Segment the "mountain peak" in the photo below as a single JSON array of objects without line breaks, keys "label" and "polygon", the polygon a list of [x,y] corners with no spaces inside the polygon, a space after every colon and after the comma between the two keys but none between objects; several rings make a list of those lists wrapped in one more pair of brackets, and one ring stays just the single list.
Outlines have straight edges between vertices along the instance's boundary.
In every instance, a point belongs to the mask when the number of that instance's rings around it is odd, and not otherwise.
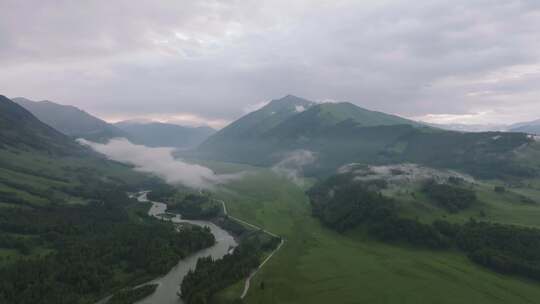
[{"label": "mountain peak", "polygon": [[276,106],[277,105],[285,105],[304,106],[308,106],[314,104],[315,102],[296,96],[290,94],[278,99],[273,100],[267,105],[271,106],[272,105]]},{"label": "mountain peak", "polygon": [[257,111],[255,111],[261,115],[268,116],[283,115],[287,116],[296,113],[302,112],[307,109],[316,104],[315,102],[299,97],[292,95],[287,95],[279,99],[275,99],[270,102],[265,106]]}]

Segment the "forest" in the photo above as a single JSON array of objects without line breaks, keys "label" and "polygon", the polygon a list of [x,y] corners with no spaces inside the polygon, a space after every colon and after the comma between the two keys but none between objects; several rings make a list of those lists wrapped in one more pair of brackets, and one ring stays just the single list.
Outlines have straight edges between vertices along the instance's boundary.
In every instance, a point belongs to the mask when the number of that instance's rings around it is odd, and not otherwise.
[{"label": "forest", "polygon": [[167,210],[171,212],[181,214],[183,218],[197,220],[208,220],[213,219],[221,215],[223,208],[220,203],[213,199],[212,198],[210,193],[206,192],[195,192],[194,190],[180,187],[172,187],[167,185],[163,185],[155,188],[158,190],[149,193],[148,198],[155,201],[165,202],[167,205]]},{"label": "forest", "polygon": [[21,256],[4,259],[0,262],[0,303],[92,303],[102,297],[128,286],[136,285],[165,273],[182,258],[194,252],[214,244],[214,237],[207,228],[194,227],[177,232],[172,225],[151,218],[139,209],[145,206],[128,198],[124,188],[109,188],[99,192],[99,198],[86,205],[71,206],[67,205],[54,205],[41,208],[26,209],[18,208],[5,209],[0,215],[1,244],[17,249]]},{"label": "forest", "polygon": [[474,204],[477,199],[474,190],[469,189],[462,185],[464,182],[457,179],[449,179],[454,182],[444,183],[438,183],[433,180],[428,181],[424,183],[422,190],[428,197],[438,205],[450,212],[455,213],[467,208]]},{"label": "forest", "polygon": [[159,284],[148,284],[132,289],[130,288],[122,290],[114,294],[109,300],[106,304],[131,304],[143,299],[148,296],[154,293]]},{"label": "forest", "polygon": [[[400,215],[395,203],[392,199],[384,196],[372,182],[351,182],[347,177],[339,176],[334,176],[323,182],[316,184],[308,193],[313,208],[313,215],[329,228],[342,232],[357,227],[365,229],[370,236],[385,242],[400,243],[439,250],[454,248],[463,251],[474,262],[501,273],[518,275],[533,279],[540,280],[540,229],[523,227],[486,222],[478,222],[472,219],[464,224],[451,223],[444,220],[436,220],[430,224],[421,222],[416,219],[405,218]],[[442,200],[452,201],[457,199],[455,189],[446,187],[442,188],[436,187],[437,196]],[[469,194],[462,196],[466,199],[472,200],[473,195]]]},{"label": "forest", "polygon": [[233,252],[226,255],[221,259],[215,261],[210,257],[200,258],[197,263],[196,269],[188,273],[184,279],[181,286],[181,298],[188,304],[202,304],[209,303],[213,295],[217,292],[249,276],[252,271],[260,265],[263,254],[276,248],[280,242],[279,238],[272,237],[261,231],[253,231],[242,239],[239,246],[235,248]]}]

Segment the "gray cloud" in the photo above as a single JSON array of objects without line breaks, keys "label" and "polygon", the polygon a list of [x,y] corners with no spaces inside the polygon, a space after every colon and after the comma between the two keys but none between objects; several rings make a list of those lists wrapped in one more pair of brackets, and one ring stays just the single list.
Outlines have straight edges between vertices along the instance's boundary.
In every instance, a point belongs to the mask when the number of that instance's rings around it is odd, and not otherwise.
[{"label": "gray cloud", "polygon": [[22,95],[35,99],[49,99],[76,105],[104,117],[154,115],[190,115],[214,121],[216,125],[236,118],[251,106],[290,93],[317,100],[329,99],[350,101],[364,107],[420,118],[428,114],[441,114],[470,117],[488,110],[505,115],[482,115],[488,121],[507,122],[540,117],[538,80],[540,76],[540,4],[535,0],[377,1],[274,1],[262,3],[258,1],[116,1],[112,2],[32,1],[5,0],[0,3],[0,79],[4,95]]},{"label": "gray cloud", "polygon": [[303,168],[308,165],[313,164],[316,160],[316,156],[313,152],[306,150],[295,150],[284,155],[283,159],[276,164],[272,167],[272,171],[278,174],[287,178],[292,181],[296,184],[300,186],[304,186],[303,172]]},{"label": "gray cloud", "polygon": [[134,165],[137,171],[153,174],[162,178],[167,182],[173,185],[181,184],[190,187],[198,189],[210,189],[217,185],[226,183],[232,180],[242,177],[244,173],[228,174],[216,174],[209,168],[199,165],[186,163],[178,159],[174,159],[172,155],[173,149],[169,148],[150,148],[145,146],[132,144],[127,139],[120,138],[110,140],[107,144],[94,143],[83,139],[78,139],[79,143],[89,146],[93,149],[105,155],[109,158],[116,161],[128,163]]}]

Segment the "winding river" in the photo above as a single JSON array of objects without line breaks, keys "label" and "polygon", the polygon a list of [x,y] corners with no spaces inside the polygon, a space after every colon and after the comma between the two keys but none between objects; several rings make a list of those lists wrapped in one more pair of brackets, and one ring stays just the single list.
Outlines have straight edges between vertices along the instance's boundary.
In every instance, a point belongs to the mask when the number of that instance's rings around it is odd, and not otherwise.
[{"label": "winding river", "polygon": [[[169,219],[174,223],[188,223],[203,226],[208,226],[216,239],[216,244],[211,247],[200,251],[182,260],[164,276],[147,283],[154,283],[159,285],[154,293],[148,297],[136,303],[139,304],[173,304],[184,303],[177,294],[181,283],[188,271],[195,268],[197,260],[201,257],[211,256],[216,260],[227,254],[230,248],[238,245],[233,237],[226,231],[212,223],[207,221],[189,220],[182,220],[179,214]],[[156,218],[169,220],[162,216],[165,212],[167,208],[165,203],[149,201],[147,197],[147,192],[141,192],[138,197],[139,202],[151,202],[152,204],[148,214]]]}]

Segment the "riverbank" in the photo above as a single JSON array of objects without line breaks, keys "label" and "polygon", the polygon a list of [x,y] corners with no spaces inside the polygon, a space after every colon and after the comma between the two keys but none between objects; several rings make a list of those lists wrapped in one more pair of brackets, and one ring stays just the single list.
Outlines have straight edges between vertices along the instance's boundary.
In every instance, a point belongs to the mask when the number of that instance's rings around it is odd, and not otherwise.
[{"label": "riverbank", "polygon": [[[216,240],[216,244],[184,259],[179,261],[177,265],[164,276],[140,285],[137,287],[153,284],[157,285],[156,291],[149,296],[135,303],[140,304],[155,304],[184,303],[178,296],[180,286],[184,277],[189,271],[194,269],[199,258],[210,256],[215,260],[219,259],[231,251],[230,249],[235,247],[239,244],[240,240],[239,236],[233,231],[227,231],[227,224],[220,227],[219,222],[214,219],[209,221],[181,219],[181,215],[167,212],[167,204],[160,202],[152,201],[148,199],[148,191],[144,191],[136,194],[132,194],[140,203],[150,203],[151,205],[148,211],[148,215],[161,220],[171,222],[177,224],[188,224],[209,227]],[[250,282],[258,272],[274,255],[284,245],[284,240],[277,235],[262,228],[235,217],[228,214],[228,210],[224,201],[220,200],[219,201],[223,208],[224,218],[228,221],[232,221],[247,228],[243,228],[257,232],[261,232],[275,238],[280,238],[280,242],[274,250],[268,254],[256,269],[245,279],[242,293],[238,296],[242,299],[246,296],[251,286]],[[99,303],[106,303],[106,299]]]},{"label": "riverbank", "polygon": [[186,223],[201,226],[207,226],[215,236],[216,244],[211,247],[198,252],[182,260],[164,276],[148,282],[147,284],[159,284],[156,290],[153,294],[137,303],[138,304],[173,304],[184,303],[178,295],[179,288],[184,277],[189,271],[194,269],[199,258],[210,256],[214,259],[219,259],[229,252],[229,249],[238,245],[233,236],[223,229],[211,222],[198,220],[183,220],[180,215],[175,215],[174,217],[164,216],[168,207],[165,203],[150,201],[147,197],[147,192],[143,192],[136,198],[141,202],[150,202],[152,205],[148,212],[149,215],[162,220],[170,221],[174,223]]},{"label": "riverbank", "polygon": [[243,290],[241,296],[240,294],[240,299],[244,299],[249,291],[251,285],[251,281],[263,266],[273,257],[275,253],[279,251],[286,241],[281,237],[260,227],[247,222],[230,215],[229,214],[225,202],[222,200],[217,200],[222,204],[223,208],[224,215],[229,218],[233,220],[238,222],[238,223],[246,225],[254,229],[259,230],[273,237],[279,238],[280,242],[276,249],[273,250],[263,261],[248,277],[245,281]]},{"label": "riverbank", "polygon": [[[148,190],[141,192],[129,194],[132,198],[136,198],[141,203],[150,203],[151,205],[147,212],[148,215],[164,221],[169,221],[176,224],[186,224],[209,228],[216,241],[214,245],[205,249],[199,251],[181,260],[163,276],[151,280],[135,287],[141,287],[147,285],[157,285],[155,292],[135,304],[178,304],[184,303],[178,295],[179,288],[184,276],[191,270],[195,268],[198,258],[210,256],[215,259],[219,259],[229,252],[231,247],[236,247],[237,243],[234,238],[230,234],[213,223],[208,221],[190,220],[184,220],[177,214],[166,213],[167,207],[165,203],[151,201],[147,199]],[[112,297],[108,296],[95,304],[105,304]]]}]

